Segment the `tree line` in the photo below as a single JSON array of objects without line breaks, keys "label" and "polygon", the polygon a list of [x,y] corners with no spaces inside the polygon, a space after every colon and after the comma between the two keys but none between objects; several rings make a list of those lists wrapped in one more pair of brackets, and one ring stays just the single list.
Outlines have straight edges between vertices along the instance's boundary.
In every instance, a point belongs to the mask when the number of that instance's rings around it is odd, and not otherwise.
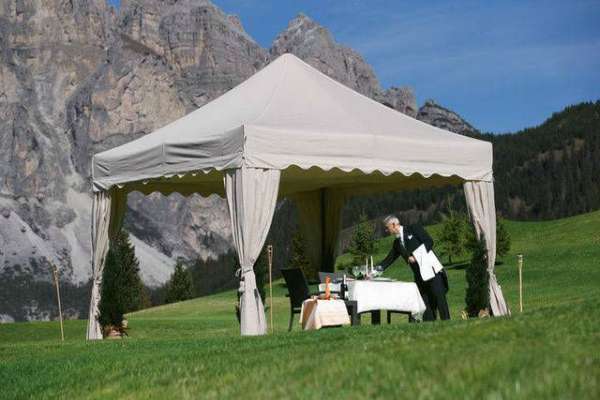
[{"label": "tree line", "polygon": [[[561,218],[600,209],[600,120],[600,101],[582,103],[567,107],[560,112],[554,114],[541,125],[509,134],[498,134],[471,132],[468,136],[491,142],[493,146],[496,209],[499,215],[513,220],[540,220]],[[369,219],[392,213],[398,214],[406,221],[427,224],[441,222],[443,212],[448,209],[465,212],[466,206],[462,187],[447,186],[442,188],[413,190],[365,197],[357,197],[350,200],[344,212],[343,220],[346,227],[354,225],[363,210]]]}]

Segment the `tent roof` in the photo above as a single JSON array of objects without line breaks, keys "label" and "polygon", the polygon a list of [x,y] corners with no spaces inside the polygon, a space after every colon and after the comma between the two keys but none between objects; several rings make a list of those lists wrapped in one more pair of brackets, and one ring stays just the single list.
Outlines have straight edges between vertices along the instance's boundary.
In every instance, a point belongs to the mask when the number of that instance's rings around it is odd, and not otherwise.
[{"label": "tent roof", "polygon": [[492,147],[490,143],[455,134],[429,125],[387,107],[342,85],[290,54],[285,54],[233,89],[197,110],[146,136],[94,156],[92,170],[95,190],[106,190],[114,186],[146,181],[157,183],[188,174],[187,184],[214,179],[214,172],[243,166],[284,170],[292,166],[291,173],[282,175],[282,184],[287,176],[300,176],[302,171],[313,171],[310,176],[319,176],[325,185],[329,175],[333,179],[336,174],[324,174],[333,168],[359,175],[370,174],[378,179],[392,175],[407,178],[416,173],[425,179],[435,175],[439,178],[492,181]]}]

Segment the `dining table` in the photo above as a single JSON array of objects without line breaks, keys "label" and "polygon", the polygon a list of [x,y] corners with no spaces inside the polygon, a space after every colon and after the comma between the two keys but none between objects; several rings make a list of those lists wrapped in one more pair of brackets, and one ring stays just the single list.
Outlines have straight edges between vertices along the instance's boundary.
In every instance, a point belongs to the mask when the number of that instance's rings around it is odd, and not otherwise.
[{"label": "dining table", "polygon": [[315,297],[304,300],[301,310],[300,317],[300,322],[303,330],[317,330],[323,327],[338,326],[347,325],[351,324],[351,319],[344,301],[340,299],[322,299]]},{"label": "dining table", "polygon": [[366,280],[348,280],[346,297],[348,301],[356,302],[356,311],[358,315],[369,312],[371,312],[373,317],[378,321],[372,321],[378,324],[381,310],[404,313],[409,315],[416,319],[420,319],[426,308],[425,304],[419,292],[417,285],[413,282],[396,281],[388,278],[375,278]]}]

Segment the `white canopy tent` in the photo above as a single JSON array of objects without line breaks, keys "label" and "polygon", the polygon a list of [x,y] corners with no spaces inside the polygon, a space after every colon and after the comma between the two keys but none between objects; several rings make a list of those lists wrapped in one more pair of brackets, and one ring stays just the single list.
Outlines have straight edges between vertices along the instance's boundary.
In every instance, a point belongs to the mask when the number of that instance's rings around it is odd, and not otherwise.
[{"label": "white canopy tent", "polygon": [[322,269],[332,269],[340,226],[340,214],[345,200],[351,195],[463,183],[470,214],[479,237],[486,241],[490,279],[490,302],[493,315],[505,315],[509,312],[494,274],[496,217],[494,204],[491,144],[436,128],[400,113],[349,89],[289,53],[280,57],[240,85],[199,109],[151,134],[94,156],[92,166],[94,195],[92,236],[93,248],[93,283],[87,339],[102,339],[97,319],[103,268],[110,238],[119,230],[125,208],[126,194],[131,191],[210,195],[216,193],[227,198],[235,246],[241,267],[241,334],[246,335],[264,334],[266,330],[262,301],[256,288],[253,266],[266,240],[278,198],[289,197],[296,202],[312,262]]}]

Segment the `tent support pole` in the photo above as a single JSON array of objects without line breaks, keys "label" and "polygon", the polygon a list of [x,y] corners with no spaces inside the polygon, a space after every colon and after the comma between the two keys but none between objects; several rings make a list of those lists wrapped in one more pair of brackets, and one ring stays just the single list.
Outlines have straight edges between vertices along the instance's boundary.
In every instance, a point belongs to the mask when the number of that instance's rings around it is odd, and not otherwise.
[{"label": "tent support pole", "polygon": [[327,195],[326,188],[322,188],[320,191],[320,199],[321,207],[320,205],[321,215],[321,255],[322,261],[320,270],[326,272],[334,272],[335,266],[335,261],[336,260],[332,259],[333,255],[328,247],[327,242],[327,228],[326,224],[327,220]]},{"label": "tent support pole", "polygon": [[268,254],[269,274],[269,289],[270,297],[269,295],[270,305],[269,307],[270,311],[270,322],[271,334],[275,333],[274,332],[273,317],[273,304],[272,281],[272,273],[273,251],[273,247],[270,243],[267,247]]},{"label": "tent support pole", "polygon": [[61,341],[64,342],[64,331],[63,322],[62,311],[60,294],[59,283],[58,272],[57,268],[55,264],[52,264],[54,282],[56,287],[57,301],[59,314],[59,318],[61,335]]}]

